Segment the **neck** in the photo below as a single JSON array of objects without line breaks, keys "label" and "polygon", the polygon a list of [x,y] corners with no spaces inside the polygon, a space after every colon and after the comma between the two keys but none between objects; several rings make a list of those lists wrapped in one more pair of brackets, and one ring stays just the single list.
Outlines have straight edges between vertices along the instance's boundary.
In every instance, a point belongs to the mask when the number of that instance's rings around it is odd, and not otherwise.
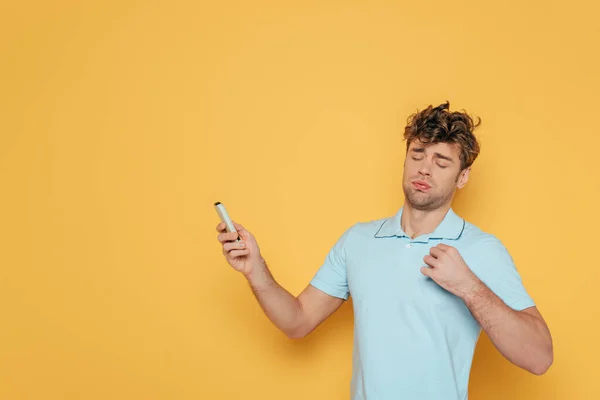
[{"label": "neck", "polygon": [[407,235],[413,239],[421,235],[432,233],[443,220],[451,206],[449,203],[437,209],[429,211],[418,210],[414,208],[409,204],[405,203],[401,219],[401,228]]}]

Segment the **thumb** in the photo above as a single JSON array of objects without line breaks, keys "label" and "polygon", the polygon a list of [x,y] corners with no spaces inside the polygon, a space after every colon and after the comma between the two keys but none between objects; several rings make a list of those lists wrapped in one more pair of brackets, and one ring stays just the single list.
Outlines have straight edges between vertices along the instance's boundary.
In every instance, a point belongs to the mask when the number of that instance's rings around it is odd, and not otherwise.
[{"label": "thumb", "polygon": [[250,232],[245,229],[244,226],[234,221],[232,221],[232,222],[238,233],[243,240],[248,240],[251,236]]},{"label": "thumb", "polygon": [[422,274],[426,276],[431,277],[433,272],[432,268],[424,266],[423,265],[420,270]]}]

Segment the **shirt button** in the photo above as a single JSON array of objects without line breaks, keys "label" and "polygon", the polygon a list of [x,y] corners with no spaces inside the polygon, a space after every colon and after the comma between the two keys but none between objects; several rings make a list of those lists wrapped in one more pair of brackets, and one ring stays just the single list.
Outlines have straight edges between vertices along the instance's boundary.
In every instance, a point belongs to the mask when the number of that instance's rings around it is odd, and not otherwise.
[{"label": "shirt button", "polygon": [[407,248],[411,248],[412,247],[410,243],[409,243],[404,246]]}]

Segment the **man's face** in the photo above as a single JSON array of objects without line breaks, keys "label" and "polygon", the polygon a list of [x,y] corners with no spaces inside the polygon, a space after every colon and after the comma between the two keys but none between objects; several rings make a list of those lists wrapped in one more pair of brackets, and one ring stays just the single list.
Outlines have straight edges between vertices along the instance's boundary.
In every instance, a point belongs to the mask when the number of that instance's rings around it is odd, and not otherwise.
[{"label": "man's face", "polygon": [[410,145],[406,157],[403,175],[403,188],[406,200],[415,209],[429,211],[437,209],[452,201],[456,188],[462,188],[468,180],[469,168],[461,172],[460,158],[459,154],[460,150],[459,146],[446,143],[440,143],[425,145],[418,141],[413,141]]}]

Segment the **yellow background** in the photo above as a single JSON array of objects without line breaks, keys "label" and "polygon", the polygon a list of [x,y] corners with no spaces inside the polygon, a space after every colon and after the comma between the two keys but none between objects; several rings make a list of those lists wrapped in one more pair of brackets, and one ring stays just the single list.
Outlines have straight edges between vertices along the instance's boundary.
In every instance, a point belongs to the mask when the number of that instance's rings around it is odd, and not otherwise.
[{"label": "yellow background", "polygon": [[541,378],[510,365],[483,335],[477,347],[470,383],[470,399],[596,399],[600,396],[598,328],[598,205],[600,199],[598,109],[600,78],[598,7],[593,1],[423,2],[281,2],[261,0],[252,2],[3,2],[0,14],[0,312],[0,399],[348,399],[351,372],[352,310],[350,301],[306,339],[292,342],[274,328],[262,313],[243,278],[224,263],[214,228],[218,221],[212,202],[223,201],[233,218],[254,232],[278,282],[295,294],[304,288],[339,235],[351,224],[394,214],[402,204],[401,178],[405,147],[400,135],[408,114],[449,99],[452,109],[463,109],[484,119],[478,132],[483,146],[469,183],[454,203],[458,214],[504,240],[553,334],[556,364]]}]

